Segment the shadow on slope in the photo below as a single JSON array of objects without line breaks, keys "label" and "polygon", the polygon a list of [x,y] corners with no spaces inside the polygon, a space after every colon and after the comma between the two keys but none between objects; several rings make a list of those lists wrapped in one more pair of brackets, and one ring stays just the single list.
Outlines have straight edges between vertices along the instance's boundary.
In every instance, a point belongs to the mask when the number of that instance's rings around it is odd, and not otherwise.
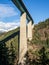
[{"label": "shadow on slope", "polygon": [[[16,36],[18,36],[18,44],[19,44],[20,32],[21,31],[17,31],[12,34],[8,36],[2,40],[0,42],[0,58],[1,62],[0,60],[0,65],[14,65],[14,63],[16,63],[17,65],[17,56],[15,52],[15,48],[12,43],[11,41],[10,46],[10,50],[8,46],[7,48],[6,42],[10,40]],[[17,42],[16,41],[16,43],[17,43]],[[19,47],[19,46],[18,45],[18,47]],[[18,50],[19,50],[19,49],[18,48]],[[15,61],[16,61],[16,62],[15,62]]]},{"label": "shadow on slope", "polygon": [[18,41],[19,43],[19,38],[20,34],[19,36],[20,32],[21,31],[18,31],[14,33],[4,39],[0,41],[0,43],[4,43],[13,38],[17,35],[18,35]]}]

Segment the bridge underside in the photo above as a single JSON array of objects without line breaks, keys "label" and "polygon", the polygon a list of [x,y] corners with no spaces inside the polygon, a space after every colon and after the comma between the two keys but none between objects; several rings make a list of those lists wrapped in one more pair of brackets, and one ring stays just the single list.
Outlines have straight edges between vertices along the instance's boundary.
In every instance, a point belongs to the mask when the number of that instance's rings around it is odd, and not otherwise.
[{"label": "bridge underside", "polygon": [[[18,64],[22,63],[23,64],[24,57],[27,51],[27,40],[29,39],[31,42],[32,38],[32,28],[33,20],[27,9],[22,1],[23,0],[12,0],[13,2],[18,8],[21,12],[22,13],[20,19],[20,37],[19,50],[19,59]],[[26,18],[28,20],[28,24],[26,24]]]},{"label": "bridge underside", "polygon": [[19,10],[20,10],[20,11],[22,15],[25,11],[26,13],[26,17],[29,23],[30,19],[31,20],[33,25],[33,23],[34,23],[32,18],[30,14],[27,9],[22,0],[12,0],[12,1]]}]

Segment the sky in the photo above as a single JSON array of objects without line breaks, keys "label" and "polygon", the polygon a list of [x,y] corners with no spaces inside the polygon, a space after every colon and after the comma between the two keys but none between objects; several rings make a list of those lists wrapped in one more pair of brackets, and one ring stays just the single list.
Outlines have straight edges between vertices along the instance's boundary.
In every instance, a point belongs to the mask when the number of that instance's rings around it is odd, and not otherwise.
[{"label": "sky", "polygon": [[[20,27],[20,15],[21,13],[18,9],[12,2],[11,0],[0,0],[0,31],[7,31],[17,28],[19,25]],[[27,9],[32,17],[33,21],[34,19],[34,24],[38,24],[36,23],[43,21],[48,18],[49,18],[49,0],[23,0],[24,3]]]}]

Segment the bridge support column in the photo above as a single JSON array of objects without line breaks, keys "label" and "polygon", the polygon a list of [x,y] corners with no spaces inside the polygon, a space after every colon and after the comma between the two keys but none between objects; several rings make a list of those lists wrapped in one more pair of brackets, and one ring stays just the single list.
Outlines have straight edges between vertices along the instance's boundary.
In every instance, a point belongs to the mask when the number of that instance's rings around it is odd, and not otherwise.
[{"label": "bridge support column", "polygon": [[23,62],[24,56],[26,54],[27,48],[27,42],[26,29],[26,13],[24,13],[21,15],[20,22],[20,39],[19,52],[19,62],[17,63],[21,63],[22,60]]},{"label": "bridge support column", "polygon": [[29,21],[28,24],[28,39],[31,40],[32,40],[32,21]]}]

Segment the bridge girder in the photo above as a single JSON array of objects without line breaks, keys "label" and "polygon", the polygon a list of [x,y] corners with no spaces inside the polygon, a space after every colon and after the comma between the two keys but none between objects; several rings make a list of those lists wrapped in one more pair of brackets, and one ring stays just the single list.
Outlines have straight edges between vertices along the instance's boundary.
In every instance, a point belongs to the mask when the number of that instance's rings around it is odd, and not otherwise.
[{"label": "bridge girder", "polygon": [[26,15],[28,22],[31,21],[32,21],[32,25],[34,23],[32,18],[30,14],[27,9],[22,0],[12,0],[12,1],[20,11],[22,15],[25,11],[26,13]]}]

